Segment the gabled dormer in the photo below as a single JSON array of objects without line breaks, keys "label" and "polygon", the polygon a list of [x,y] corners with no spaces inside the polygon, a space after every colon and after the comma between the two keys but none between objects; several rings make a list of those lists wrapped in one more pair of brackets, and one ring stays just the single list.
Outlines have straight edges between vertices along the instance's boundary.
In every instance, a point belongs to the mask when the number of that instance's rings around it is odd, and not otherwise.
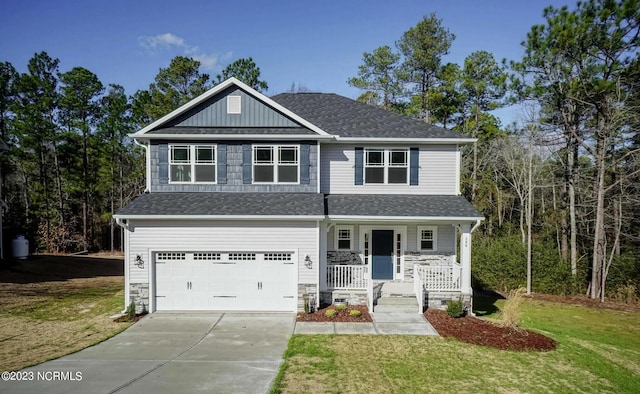
[{"label": "gabled dormer", "polygon": [[333,138],[318,127],[232,77],[132,135],[137,141],[147,145],[147,189],[152,192],[185,192],[189,191],[222,192],[318,192],[319,157],[319,141]]}]

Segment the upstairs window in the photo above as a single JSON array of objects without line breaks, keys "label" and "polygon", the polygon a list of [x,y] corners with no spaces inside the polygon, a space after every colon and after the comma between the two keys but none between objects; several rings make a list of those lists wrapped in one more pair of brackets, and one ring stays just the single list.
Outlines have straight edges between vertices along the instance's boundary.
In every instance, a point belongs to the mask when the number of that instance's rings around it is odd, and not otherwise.
[{"label": "upstairs window", "polygon": [[408,153],[408,149],[365,149],[364,177],[364,184],[407,184],[409,168]]},{"label": "upstairs window", "polygon": [[253,163],[253,178],[255,183],[299,183],[299,146],[294,146],[276,145],[274,146],[254,146]]},{"label": "upstairs window", "polygon": [[215,145],[171,145],[170,150],[169,164],[170,170],[170,183],[216,183],[216,149]]}]

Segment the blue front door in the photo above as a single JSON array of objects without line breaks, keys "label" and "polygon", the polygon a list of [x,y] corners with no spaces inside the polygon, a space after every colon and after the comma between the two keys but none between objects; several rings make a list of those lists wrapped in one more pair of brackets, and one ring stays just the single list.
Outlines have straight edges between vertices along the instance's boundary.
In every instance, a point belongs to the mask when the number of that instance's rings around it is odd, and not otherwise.
[{"label": "blue front door", "polygon": [[371,242],[372,252],[372,279],[393,279],[393,230],[372,230]]}]

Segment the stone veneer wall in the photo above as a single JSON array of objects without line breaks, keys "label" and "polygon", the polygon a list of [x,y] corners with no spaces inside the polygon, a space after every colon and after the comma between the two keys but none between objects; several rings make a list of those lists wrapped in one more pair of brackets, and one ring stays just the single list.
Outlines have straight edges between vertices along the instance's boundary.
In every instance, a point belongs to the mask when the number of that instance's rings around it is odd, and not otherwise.
[{"label": "stone veneer wall", "polygon": [[360,265],[365,264],[360,257],[360,251],[327,251],[327,264],[332,265]]},{"label": "stone veneer wall", "polygon": [[325,291],[321,292],[320,297],[321,304],[326,305],[333,304],[336,299],[343,299],[350,305],[367,305],[367,292],[365,291],[334,290],[336,291]]},{"label": "stone veneer wall", "polygon": [[298,297],[297,310],[300,312],[304,312],[304,305],[305,299],[304,301],[305,294],[312,298],[310,301],[314,309],[317,309],[318,305],[318,300],[316,299],[317,289],[317,284],[302,283],[298,283]]},{"label": "stone veneer wall", "polygon": [[404,257],[405,266],[404,275],[404,281],[413,281],[414,264],[427,265],[451,265],[455,260],[456,255],[451,253],[433,254],[428,254],[420,252],[406,251]]},{"label": "stone veneer wall", "polygon": [[149,283],[131,283],[129,290],[129,301],[126,307],[133,301],[136,307],[136,313],[145,313],[150,311],[148,310],[149,304]]},{"label": "stone veneer wall", "polygon": [[462,297],[463,304],[466,306],[468,311],[472,311],[472,299],[471,295],[464,295],[459,292],[446,292],[440,293],[430,292],[426,292],[425,295],[424,306],[425,310],[429,308],[442,309],[446,309],[448,300],[457,301]]}]

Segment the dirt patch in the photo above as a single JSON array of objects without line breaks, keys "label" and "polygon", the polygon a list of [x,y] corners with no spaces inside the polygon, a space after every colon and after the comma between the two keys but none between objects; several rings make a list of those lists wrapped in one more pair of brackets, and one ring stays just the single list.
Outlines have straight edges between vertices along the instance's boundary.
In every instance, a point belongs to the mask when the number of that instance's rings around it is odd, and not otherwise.
[{"label": "dirt patch", "polygon": [[77,351],[102,341],[129,327],[131,323],[116,323],[110,316],[122,311],[124,298],[123,260],[109,258],[97,258],[86,256],[57,256],[37,255],[25,260],[10,260],[0,262],[0,370],[16,370]]},{"label": "dirt patch", "polygon": [[[353,305],[349,305],[343,310],[338,310],[335,305],[331,305],[322,308],[313,313],[308,314],[304,313],[297,313],[297,321],[302,322],[308,321],[315,322],[373,322],[368,310],[367,306]],[[326,311],[331,309],[335,310],[337,314],[332,317],[326,316]],[[353,316],[351,311],[360,311],[360,316]]]},{"label": "dirt patch", "polygon": [[500,327],[490,322],[469,316],[458,318],[453,318],[447,315],[446,311],[440,310],[430,309],[424,314],[427,319],[442,337],[451,337],[464,342],[506,350],[523,351],[527,350],[544,351],[554,350],[557,345],[554,340],[541,334],[520,328],[516,329]]}]

